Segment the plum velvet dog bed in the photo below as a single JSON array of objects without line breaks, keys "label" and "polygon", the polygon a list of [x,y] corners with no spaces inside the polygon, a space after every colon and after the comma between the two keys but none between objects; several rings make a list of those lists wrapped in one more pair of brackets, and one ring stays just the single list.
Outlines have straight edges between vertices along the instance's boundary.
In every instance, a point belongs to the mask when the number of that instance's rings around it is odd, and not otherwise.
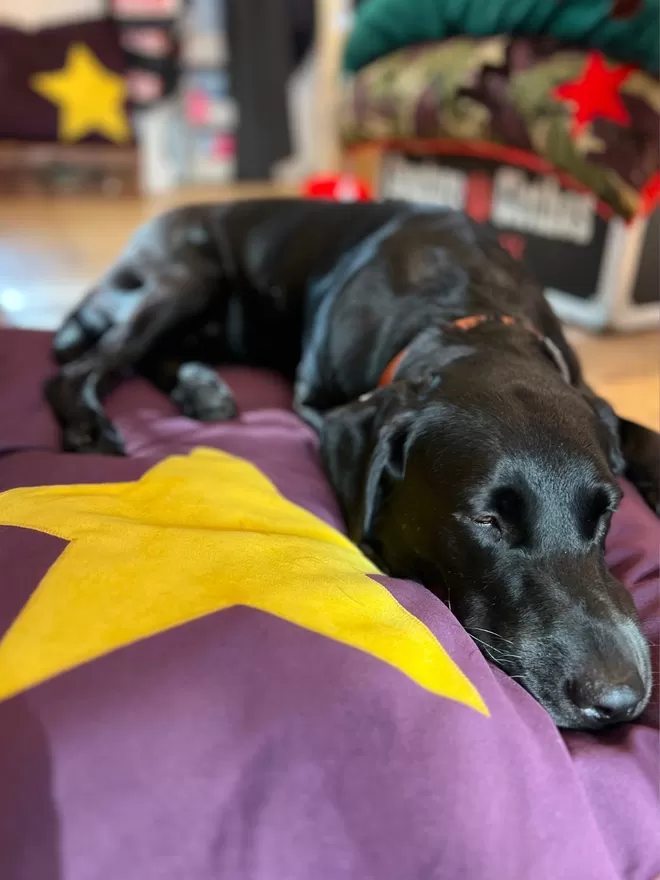
[{"label": "plum velvet dog bed", "polygon": [[[276,377],[247,369],[222,371],[236,392],[241,414],[235,422],[200,425],[177,414],[167,400],[140,380],[124,384],[107,405],[127,441],[127,458],[64,455],[58,451],[56,428],[41,398],[40,384],[51,369],[47,334],[0,329],[0,827],[1,880],[216,880],[461,880],[654,879],[660,874],[659,741],[657,693],[641,721],[600,734],[558,732],[544,710],[515,682],[488,664],[446,606],[419,585],[385,578],[344,538],[336,502],[319,466],[315,435],[290,412],[290,390]],[[608,540],[608,563],[634,594],[658,668],[658,547],[660,523],[628,485]]]}]

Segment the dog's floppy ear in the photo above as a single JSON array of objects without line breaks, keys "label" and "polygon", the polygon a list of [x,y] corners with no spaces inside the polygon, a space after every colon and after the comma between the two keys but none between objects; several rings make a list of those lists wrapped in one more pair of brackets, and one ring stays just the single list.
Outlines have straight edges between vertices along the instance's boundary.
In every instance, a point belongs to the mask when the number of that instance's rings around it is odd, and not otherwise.
[{"label": "dog's floppy ear", "polygon": [[595,411],[600,421],[603,434],[603,440],[614,475],[621,476],[625,473],[626,463],[622,451],[619,424],[619,419],[611,406],[602,398],[596,395],[589,389],[585,387],[583,392],[587,401]]},{"label": "dog's floppy ear", "polygon": [[324,465],[337,493],[351,538],[357,544],[368,550],[373,529],[392,484],[404,476],[410,434],[414,413],[394,386],[390,386],[330,412],[325,418],[321,432],[321,453]]}]

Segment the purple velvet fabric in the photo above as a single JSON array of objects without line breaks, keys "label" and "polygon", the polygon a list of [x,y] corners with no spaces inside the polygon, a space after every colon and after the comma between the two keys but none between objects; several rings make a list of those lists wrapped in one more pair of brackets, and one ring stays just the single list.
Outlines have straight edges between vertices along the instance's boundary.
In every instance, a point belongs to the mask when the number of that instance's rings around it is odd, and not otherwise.
[{"label": "purple velvet fabric", "polygon": [[[489,719],[460,704],[432,695],[377,659],[258,611],[239,607],[215,614],[107,655],[0,705],[0,879],[5,880],[117,880],[409,880],[654,880],[660,873],[659,747],[658,694],[642,721],[602,735],[559,733],[543,709],[513,681],[488,665],[447,608],[419,585],[383,578],[394,597],[427,625],[480,692],[491,712]],[[125,384],[108,406],[124,431],[130,458],[72,457],[56,452],[56,432],[39,399],[38,385],[48,369],[48,336],[0,330],[0,452],[0,490],[16,486],[135,479],[163,456],[202,445],[218,447],[253,461],[293,501],[341,528],[338,508],[319,467],[315,437],[287,410],[289,391],[278,379],[251,371],[222,371],[235,388],[243,411],[237,422],[202,426],[177,415],[168,402],[142,382]],[[659,523],[628,485],[608,541],[608,557],[614,571],[632,590],[653,649],[657,676],[660,608],[658,561]],[[0,528],[0,634],[9,625],[63,547],[62,541],[39,533]]]}]

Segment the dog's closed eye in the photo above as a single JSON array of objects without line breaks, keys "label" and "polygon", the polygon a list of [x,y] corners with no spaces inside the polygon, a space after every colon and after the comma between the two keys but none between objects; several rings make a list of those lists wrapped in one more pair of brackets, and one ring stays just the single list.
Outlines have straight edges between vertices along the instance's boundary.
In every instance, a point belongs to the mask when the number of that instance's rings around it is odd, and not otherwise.
[{"label": "dog's closed eye", "polygon": [[475,513],[469,517],[470,521],[479,527],[492,538],[506,537],[508,540],[516,542],[522,539],[525,534],[524,522],[525,512],[525,503],[523,497],[516,489],[504,486],[492,491],[486,501],[486,510]]},{"label": "dog's closed eye", "polygon": [[479,525],[496,529],[497,531],[501,531],[501,524],[497,516],[490,514],[481,514],[472,518],[472,521]]}]

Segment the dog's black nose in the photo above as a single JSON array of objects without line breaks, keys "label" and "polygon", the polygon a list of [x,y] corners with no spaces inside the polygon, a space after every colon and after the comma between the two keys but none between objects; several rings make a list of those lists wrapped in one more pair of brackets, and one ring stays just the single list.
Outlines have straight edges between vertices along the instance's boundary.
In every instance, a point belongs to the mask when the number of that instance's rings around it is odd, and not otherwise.
[{"label": "dog's black nose", "polygon": [[612,724],[630,719],[634,714],[643,696],[643,691],[634,688],[627,684],[621,684],[604,688],[596,697],[595,703],[589,707],[585,707],[585,711],[595,713],[598,720],[605,724]]},{"label": "dog's black nose", "polygon": [[569,685],[569,692],[572,702],[578,707],[590,726],[598,728],[631,720],[636,716],[645,699],[645,685],[639,673],[635,672],[630,674],[626,681],[615,683],[587,679],[573,682]]}]

